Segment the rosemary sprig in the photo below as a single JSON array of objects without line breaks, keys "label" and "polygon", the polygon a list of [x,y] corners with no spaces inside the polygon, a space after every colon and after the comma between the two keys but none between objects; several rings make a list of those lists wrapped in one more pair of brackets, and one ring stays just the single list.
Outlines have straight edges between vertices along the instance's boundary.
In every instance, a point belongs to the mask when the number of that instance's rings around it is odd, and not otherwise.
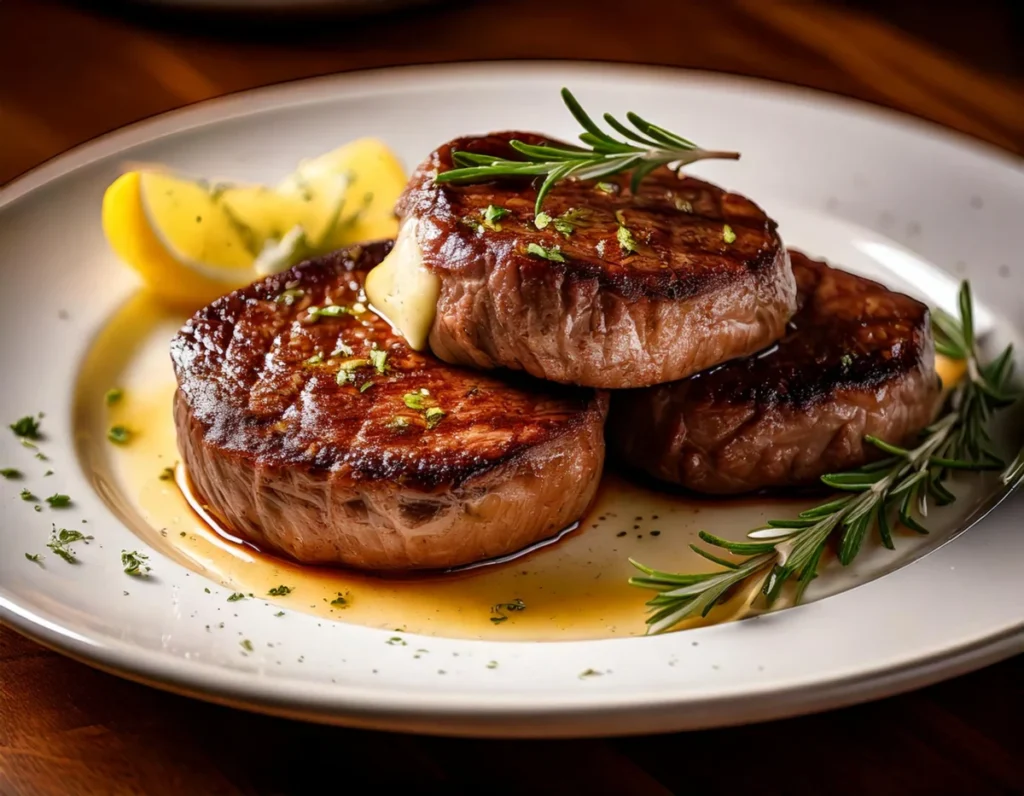
[{"label": "rosemary sprig", "polygon": [[574,146],[530,145],[518,140],[510,140],[509,145],[524,158],[519,160],[455,150],[451,156],[457,168],[439,173],[435,178],[436,182],[475,183],[510,177],[545,177],[537,192],[534,214],[540,214],[544,199],[555,184],[565,179],[596,180],[624,172],[632,172],[631,190],[635,193],[643,179],[657,167],[671,164],[675,169],[703,159],[739,159],[740,153],[704,150],[688,140],[646,120],[631,111],[625,115],[633,130],[608,113],[602,115],[606,123],[627,140],[616,139],[600,128],[585,111],[566,87],[561,92],[562,99],[574,117],[584,129],[579,138],[588,148]]},{"label": "rosemary sprig", "polygon": [[875,528],[884,547],[894,549],[892,529],[899,526],[924,534],[928,531],[915,516],[927,517],[930,502],[942,507],[957,499],[945,484],[952,471],[1001,470],[1005,466],[991,448],[991,438],[986,428],[994,410],[1010,405],[1016,398],[1007,391],[1013,367],[1011,346],[988,364],[982,364],[977,351],[973,319],[973,303],[969,283],[964,281],[959,292],[959,320],[939,310],[932,314],[938,352],[967,362],[966,376],[950,393],[940,417],[923,431],[914,448],[903,448],[867,435],[865,439],[887,456],[853,471],[825,475],[820,480],[839,493],[829,501],[800,513],[796,519],[769,521],[766,526],[747,533],[750,541],[732,542],[702,531],[699,536],[706,545],[739,556],[739,561],[723,559],[704,547],[693,544],[692,550],[723,568],[712,573],[676,574],[659,571],[630,560],[644,575],[630,579],[630,584],[659,592],[649,603],[648,633],[662,632],[693,616],[704,616],[735,588],[761,581],[760,591],[769,607],[778,599],[786,582],[797,581],[793,602],[797,604],[816,573],[827,544],[835,539],[839,562],[846,566],[857,556],[868,533]]}]

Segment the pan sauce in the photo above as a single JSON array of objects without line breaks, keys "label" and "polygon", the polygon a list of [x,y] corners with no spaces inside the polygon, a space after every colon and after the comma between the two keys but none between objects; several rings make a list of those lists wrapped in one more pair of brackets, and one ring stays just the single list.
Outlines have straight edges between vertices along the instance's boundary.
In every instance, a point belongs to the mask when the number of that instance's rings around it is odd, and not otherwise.
[{"label": "pan sauce", "polygon": [[[689,550],[701,528],[734,539],[770,518],[792,516],[815,499],[704,500],[667,494],[607,472],[594,506],[575,529],[556,542],[505,561],[452,573],[386,576],[303,566],[266,555],[236,539],[210,515],[204,520],[201,497],[191,496],[200,513],[190,505],[187,475],[179,467],[174,479],[160,476],[178,460],[171,406],[175,386],[166,343],[185,318],[166,311],[142,294],[131,299],[100,335],[82,371],[76,409],[80,448],[87,467],[96,472],[97,487],[140,537],[156,549],[210,580],[195,579],[195,588],[210,588],[210,600],[225,600],[235,591],[267,604],[268,619],[282,609],[302,611],[332,620],[438,636],[516,640],[563,640],[643,635],[646,600],[653,594],[627,585],[635,571],[628,558],[669,571],[706,571],[715,567]],[[851,568],[832,567],[808,591],[810,599],[844,590],[901,564],[923,543],[921,537],[900,535],[897,554],[868,546]],[[691,622],[689,626],[738,618],[746,613],[747,594],[740,594],[705,619]],[[115,447],[106,441],[106,430],[117,423],[134,431],[130,444]],[[111,408],[104,405],[103,394],[114,385],[124,390],[124,398]],[[170,563],[153,555],[154,577]],[[492,609],[519,600],[524,610]],[[268,594],[282,585],[290,589],[286,595]]]}]

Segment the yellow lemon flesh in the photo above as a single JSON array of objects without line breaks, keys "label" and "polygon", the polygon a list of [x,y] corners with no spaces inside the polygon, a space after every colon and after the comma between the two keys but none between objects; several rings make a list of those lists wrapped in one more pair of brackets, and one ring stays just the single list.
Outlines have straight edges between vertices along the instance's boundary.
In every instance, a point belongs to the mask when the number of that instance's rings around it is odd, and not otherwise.
[{"label": "yellow lemon flesh", "polygon": [[165,301],[193,308],[269,273],[283,270],[301,259],[365,240],[395,236],[398,227],[392,209],[407,180],[403,168],[391,151],[376,139],[360,139],[303,164],[277,187],[258,185],[214,185],[157,170],[135,171],[123,175],[108,188],[103,200],[103,230],[114,252],[139,274],[146,285]]},{"label": "yellow lemon flesh", "polygon": [[941,354],[936,354],[936,370],[945,389],[951,389],[962,379],[966,372],[967,365],[965,361],[953,359]]}]

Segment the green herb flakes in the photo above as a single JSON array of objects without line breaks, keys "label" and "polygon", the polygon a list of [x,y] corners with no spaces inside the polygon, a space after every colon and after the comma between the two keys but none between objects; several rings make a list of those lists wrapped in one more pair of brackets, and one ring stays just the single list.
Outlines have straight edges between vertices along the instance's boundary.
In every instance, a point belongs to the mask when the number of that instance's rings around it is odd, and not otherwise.
[{"label": "green herb flakes", "polygon": [[403,646],[407,646],[406,640],[397,636],[395,636],[388,639],[386,643],[393,646],[396,645]]},{"label": "green herb flakes", "polygon": [[281,585],[272,588],[267,592],[271,596],[286,596],[292,592],[292,588],[285,585]]},{"label": "green herb flakes", "polygon": [[331,354],[332,357],[352,357],[354,353],[352,348],[339,340],[334,350]]},{"label": "green herb flakes", "polygon": [[618,186],[614,183],[601,181],[603,182],[597,182],[596,187],[598,191],[609,194],[615,194],[618,190]]},{"label": "green herb flakes", "polygon": [[169,481],[174,480],[175,476],[175,468],[170,466],[163,468],[158,478],[163,481]]},{"label": "green herb flakes", "polygon": [[617,210],[615,215],[619,225],[617,230],[616,237],[623,252],[627,254],[637,253],[638,246],[631,232],[626,224],[624,216],[621,210]]},{"label": "green herb flakes", "polygon": [[551,216],[545,212],[542,212],[537,214],[534,220],[534,226],[539,230],[545,229],[550,224],[552,220]]},{"label": "green herb flakes", "polygon": [[346,314],[351,314],[349,308],[342,305],[328,305],[323,307],[317,306],[312,306],[307,309],[307,321],[310,323],[315,323],[321,318],[336,318]]},{"label": "green herb flakes", "polygon": [[30,416],[23,417],[8,426],[17,436],[27,439],[38,439],[40,436],[40,425],[39,420],[43,416],[40,414],[37,418]]},{"label": "green herb flakes", "polygon": [[440,407],[435,406],[427,408],[424,415],[427,428],[432,430],[443,420],[446,414]]},{"label": "green herb flakes", "polygon": [[425,396],[417,392],[413,392],[404,394],[403,401],[407,407],[414,410],[421,410],[425,408]]},{"label": "green herb flakes", "polygon": [[390,420],[388,425],[392,430],[403,431],[409,427],[409,422],[407,418],[399,416],[395,416]]},{"label": "green herb flakes", "polygon": [[147,576],[151,569],[147,562],[148,560],[148,555],[135,551],[131,551],[121,550],[121,563],[126,574],[135,577],[143,577]]},{"label": "green herb flakes", "polygon": [[310,366],[320,364],[322,364],[324,360],[323,354],[318,352],[304,361],[304,365]]},{"label": "green herb flakes", "polygon": [[29,489],[26,488],[21,490],[20,494],[21,500],[33,502],[38,501],[38,499]]},{"label": "green herb flakes", "polygon": [[557,262],[566,262],[565,258],[561,252],[560,247],[556,246],[550,248],[546,248],[534,242],[530,242],[527,247],[527,254],[550,261]]},{"label": "green herb flakes", "polygon": [[526,606],[522,599],[516,598],[510,602],[504,603],[499,603],[491,607],[491,613],[495,615],[490,617],[490,621],[495,624],[499,624],[507,621],[509,617],[506,612],[515,612],[525,610]]},{"label": "green herb flakes", "polygon": [[509,215],[510,211],[505,208],[491,204],[487,207],[483,214],[484,224],[490,229],[496,231],[501,231],[501,226],[497,221]]},{"label": "green herb flakes", "polygon": [[388,355],[387,351],[381,349],[373,348],[369,353],[370,362],[373,366],[378,374],[383,374],[387,371],[388,367],[387,363]]},{"label": "green herb flakes", "polygon": [[348,608],[348,600],[342,593],[338,593],[337,597],[329,603],[331,607],[338,608]]},{"label": "green herb flakes", "polygon": [[374,382],[371,380],[367,380],[360,385],[358,389],[359,393],[364,393],[373,386],[374,386]]},{"label": "green herb flakes", "polygon": [[227,599],[228,602],[236,602],[245,599],[245,595],[239,592],[235,592],[230,595]]},{"label": "green herb flakes", "polygon": [[110,428],[107,436],[109,441],[116,444],[121,445],[127,444],[131,439],[134,433],[129,429],[122,425],[115,425]]},{"label": "green herb flakes", "polygon": [[72,501],[68,495],[60,494],[55,494],[46,498],[46,502],[50,505],[51,508],[64,508],[69,507]]},{"label": "green herb flakes", "polygon": [[283,611],[279,611],[274,614],[275,617],[281,617],[285,615],[285,612]]},{"label": "green herb flakes", "polygon": [[124,393],[121,388],[110,388],[105,394],[105,402],[107,406],[113,406],[122,400]]},{"label": "green herb flakes", "polygon": [[736,234],[730,225],[727,224],[723,226],[723,232],[722,236],[725,243],[730,244],[734,243],[736,239]]},{"label": "green herb flakes", "polygon": [[0,470],[0,476],[6,479],[11,480],[18,479],[22,478],[23,474],[18,470],[14,468],[4,468]]},{"label": "green herb flakes", "polygon": [[243,639],[240,644],[246,652],[253,652],[254,648],[252,642],[248,639]]},{"label": "green herb flakes", "polygon": [[78,561],[74,553],[74,551],[68,546],[78,541],[87,541],[93,538],[91,536],[87,536],[76,530],[70,529],[57,529],[54,525],[50,540],[46,545],[53,553],[72,565]]}]

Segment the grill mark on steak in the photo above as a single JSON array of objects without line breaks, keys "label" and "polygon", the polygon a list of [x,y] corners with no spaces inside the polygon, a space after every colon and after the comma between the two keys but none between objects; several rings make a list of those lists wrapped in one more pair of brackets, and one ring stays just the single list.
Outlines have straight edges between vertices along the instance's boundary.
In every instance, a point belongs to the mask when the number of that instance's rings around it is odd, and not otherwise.
[{"label": "grill mark on steak", "polygon": [[[533,133],[510,132],[457,139],[437,149],[418,167],[395,209],[405,218],[418,218],[417,237],[425,265],[442,279],[441,295],[430,337],[431,348],[441,359],[477,367],[522,369],[541,379],[607,388],[638,387],[677,379],[729,359],[749,355],[779,337],[795,309],[795,288],[788,258],[772,220],[750,200],[694,178],[680,177],[666,167],[654,170],[632,194],[626,174],[607,177],[611,192],[601,190],[597,181],[568,180],[555,185],[543,208],[553,219],[568,213],[584,213],[568,237],[552,223],[538,231],[533,214],[538,180],[515,178],[475,185],[435,184],[436,173],[452,168],[453,149],[518,158],[507,142],[513,137],[535,144],[552,142]],[[483,213],[492,204],[509,210],[496,231],[483,225]],[[640,250],[627,254],[618,243],[619,212]],[[566,262],[544,259],[527,253],[529,244],[558,249]],[[732,244],[725,241],[725,224],[736,234]]]},{"label": "grill mark on steak", "polygon": [[[232,530],[260,547],[308,563],[341,564],[368,569],[447,568],[514,552],[560,531],[581,516],[595,495],[604,457],[603,428],[608,396],[588,389],[544,384],[523,376],[500,380],[492,375],[455,368],[411,350],[388,324],[371,311],[310,320],[310,307],[364,305],[364,275],[390,251],[391,242],[377,242],[328,255],[225,296],[194,315],[173,340],[171,354],[179,385],[174,404],[179,447],[195,489]],[[341,342],[352,349],[352,358],[367,358],[373,344],[388,353],[386,374],[365,366],[354,371],[354,383],[338,385],[336,376],[348,353],[332,356]],[[404,395],[425,389],[427,405],[437,404],[447,415],[430,430],[422,412],[405,406]],[[288,290],[301,291],[290,305],[280,300]],[[395,417],[405,418],[407,428],[395,429]],[[321,353],[325,363],[308,362]]]},{"label": "grill mark on steak", "polygon": [[732,361],[679,382],[615,394],[608,428],[610,448],[625,462],[656,477],[701,492],[731,494],[764,488],[813,484],[824,474],[860,466],[879,454],[863,440],[866,433],[900,445],[907,442],[932,420],[941,388],[934,368],[934,347],[927,308],[915,300],[867,280],[790,251],[801,307],[778,345],[746,359]]}]

